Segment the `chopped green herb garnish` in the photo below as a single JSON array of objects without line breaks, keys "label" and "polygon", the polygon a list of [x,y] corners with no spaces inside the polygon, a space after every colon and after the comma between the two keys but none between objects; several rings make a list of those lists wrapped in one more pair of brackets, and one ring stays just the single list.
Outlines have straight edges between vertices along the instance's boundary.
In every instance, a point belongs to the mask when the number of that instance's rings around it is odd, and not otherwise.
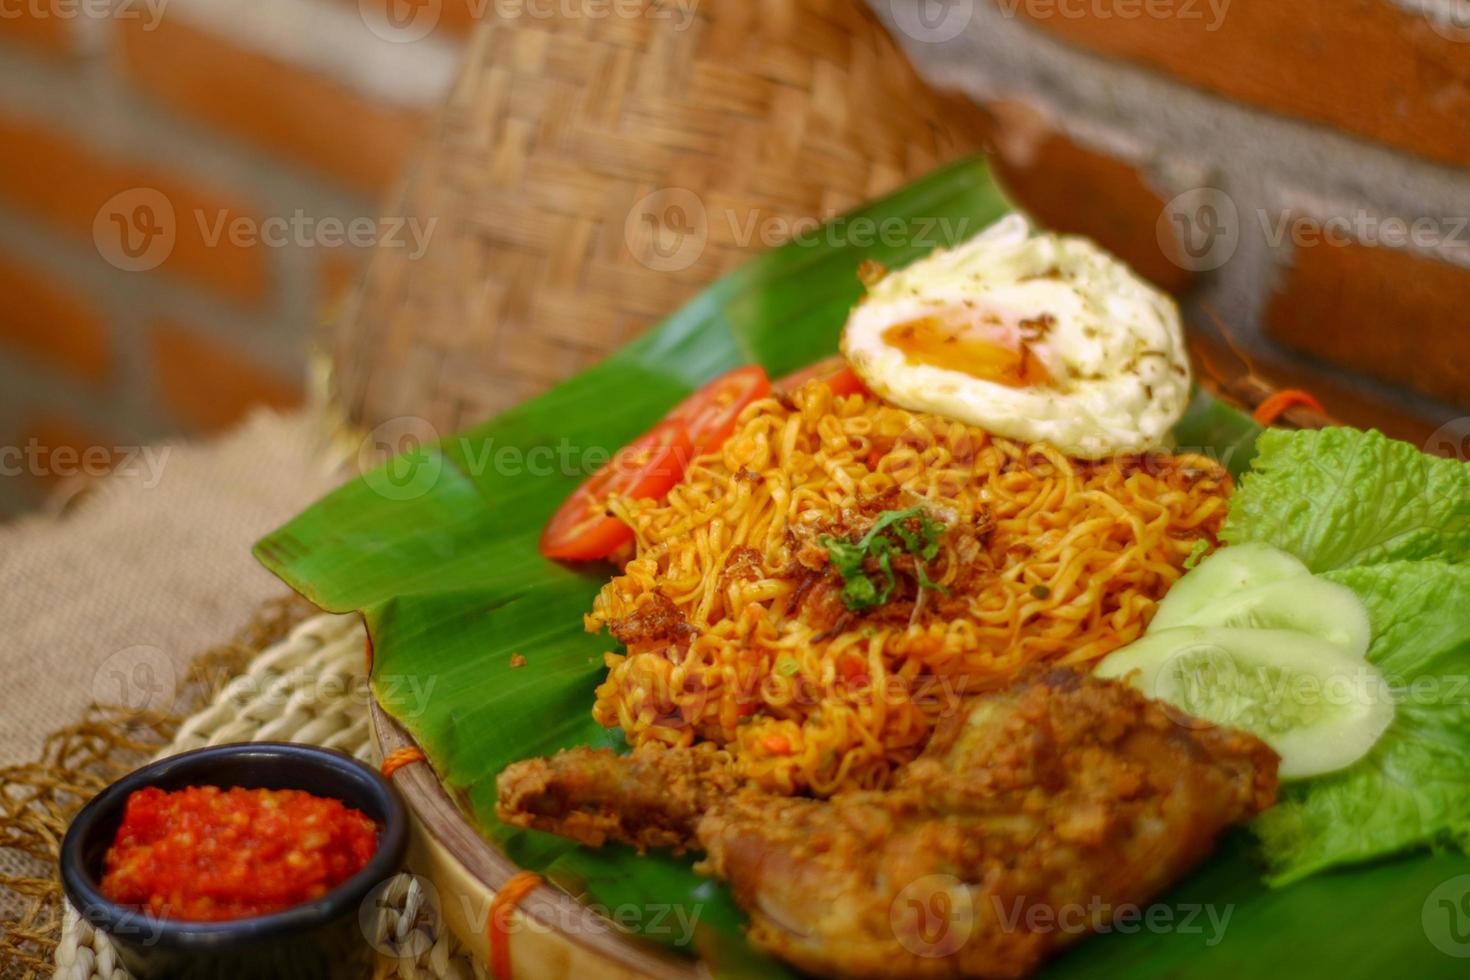
[{"label": "chopped green herb garnish", "polygon": [[[921,588],[946,591],[930,579],[923,565],[937,556],[941,539],[946,529],[943,522],[929,518],[921,506],[901,511],[888,511],[881,514],[866,535],[857,544],[825,535],[819,541],[828,551],[830,562],[844,580],[843,600],[849,609],[860,610],[887,603],[897,583],[891,559],[895,554],[906,553],[916,558],[916,574]],[[867,560],[875,561],[881,574],[882,588],[865,569]],[[917,522],[917,532],[906,522]]]},{"label": "chopped green herb garnish", "polygon": [[1031,587],[1030,594],[1037,599],[1047,599],[1051,594],[1051,589],[1046,585],[1042,584],[1038,584]]},{"label": "chopped green herb garnish", "polygon": [[799,665],[795,660],[789,659],[783,659],[777,663],[777,670],[783,675],[789,677],[793,676],[800,670]]}]

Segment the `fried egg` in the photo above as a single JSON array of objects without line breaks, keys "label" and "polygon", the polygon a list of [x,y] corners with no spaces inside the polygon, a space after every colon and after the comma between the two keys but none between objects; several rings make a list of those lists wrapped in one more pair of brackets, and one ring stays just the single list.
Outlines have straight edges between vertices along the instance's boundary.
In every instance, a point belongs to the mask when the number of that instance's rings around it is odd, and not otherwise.
[{"label": "fried egg", "polygon": [[842,349],[858,375],[879,396],[905,409],[937,413],[1019,441],[1047,443],[1072,456],[1092,459],[1159,448],[1188,404],[1191,380],[1180,316],[1172,299],[1137,276],[1124,263],[1085,238],[1033,232],[1023,217],[1011,214],[964,244],[935,253],[872,284],[865,299],[852,311],[843,333]]}]

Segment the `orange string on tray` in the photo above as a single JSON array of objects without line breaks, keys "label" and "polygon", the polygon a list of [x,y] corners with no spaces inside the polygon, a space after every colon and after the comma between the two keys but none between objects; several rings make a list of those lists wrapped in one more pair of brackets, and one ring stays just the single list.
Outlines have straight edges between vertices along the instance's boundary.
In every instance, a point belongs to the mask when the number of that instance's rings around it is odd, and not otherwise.
[{"label": "orange string on tray", "polygon": [[509,944],[509,924],[516,906],[545,879],[533,872],[522,871],[510,878],[496,893],[492,901],[487,919],[487,934],[489,953],[489,967],[496,980],[512,980],[512,973]]},{"label": "orange string on tray", "polygon": [[427,761],[427,757],[419,747],[409,746],[395,751],[386,756],[381,767],[381,773],[386,778],[390,778],[400,769],[410,764]]},{"label": "orange string on tray", "polygon": [[1325,410],[1318,400],[1308,392],[1300,389],[1285,389],[1274,393],[1263,400],[1252,413],[1253,419],[1263,426],[1269,426],[1278,420],[1285,412],[1294,407],[1305,406],[1325,415]]}]

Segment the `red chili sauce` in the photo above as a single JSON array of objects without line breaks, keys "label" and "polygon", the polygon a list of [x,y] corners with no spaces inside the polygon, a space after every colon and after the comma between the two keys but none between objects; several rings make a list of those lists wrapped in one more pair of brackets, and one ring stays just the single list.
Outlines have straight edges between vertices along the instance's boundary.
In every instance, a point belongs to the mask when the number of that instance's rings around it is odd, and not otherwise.
[{"label": "red chili sauce", "polygon": [[367,815],[336,800],[320,798],[298,790],[228,789],[202,785],[168,793],[150,786],[130,794],[114,843],[106,855],[102,892],[112,902],[139,907],[161,917],[193,921],[231,920],[274,913],[319,897],[363,869],[377,848],[378,827]]}]

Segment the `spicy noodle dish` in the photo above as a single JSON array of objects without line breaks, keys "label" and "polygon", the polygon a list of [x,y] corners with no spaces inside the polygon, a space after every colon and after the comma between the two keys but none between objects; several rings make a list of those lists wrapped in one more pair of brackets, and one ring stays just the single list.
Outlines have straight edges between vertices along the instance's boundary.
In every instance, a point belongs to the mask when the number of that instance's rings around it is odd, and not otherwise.
[{"label": "spicy noodle dish", "polygon": [[[1463,817],[1462,799],[1425,777],[1424,738],[1463,748],[1462,708],[1396,712],[1394,690],[1449,665],[1416,631],[1446,615],[1439,602],[1402,600],[1405,582],[1469,590],[1470,470],[1373,433],[1343,428],[1262,434],[1254,469],[1239,488],[1219,459],[1175,445],[1171,432],[1190,402],[1192,376],[1174,303],[1088,240],[1037,233],[1013,215],[968,242],[895,272],[864,267],[865,296],[847,320],[840,356],[773,383],[759,366],[740,367],[699,391],[579,488],[544,529],[542,553],[560,561],[610,561],[616,570],[586,614],[585,627],[610,639],[592,716],[627,737],[629,754],[583,748],[509,765],[498,777],[500,819],[599,846],[614,842],[702,854],[701,871],[728,881],[755,945],[815,974],[1016,977],[1110,920],[1117,909],[1147,903],[1205,858],[1226,828],[1249,824],[1275,884],[1439,839]],[[934,894],[972,923],[958,942],[934,944]],[[1079,929],[1028,928],[1034,914],[1077,904],[1095,910]],[[1406,484],[1430,488],[1411,515],[1396,503]],[[1376,806],[1391,791],[1407,808]]]}]

